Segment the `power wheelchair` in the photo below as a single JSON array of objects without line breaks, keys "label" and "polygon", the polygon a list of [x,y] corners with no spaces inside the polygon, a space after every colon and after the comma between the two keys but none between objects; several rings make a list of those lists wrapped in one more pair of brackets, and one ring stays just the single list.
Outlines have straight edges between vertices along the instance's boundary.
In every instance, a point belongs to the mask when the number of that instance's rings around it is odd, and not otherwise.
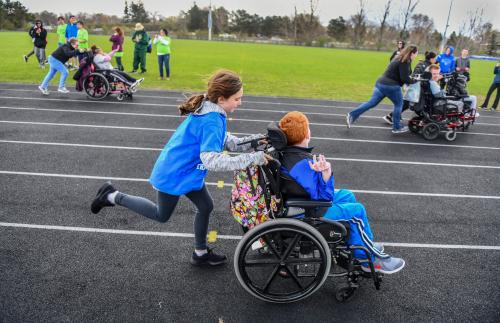
[{"label": "power wheelchair", "polygon": [[[340,303],[349,300],[360,286],[360,282],[364,279],[372,280],[376,289],[380,289],[382,274],[376,272],[368,249],[363,246],[348,245],[349,225],[348,221],[335,221],[324,218],[323,214],[332,205],[331,201],[312,200],[302,186],[280,171],[280,155],[287,144],[287,138],[275,121],[267,126],[267,142],[264,151],[275,158],[261,168],[264,175],[264,195],[277,197],[278,209],[270,219],[248,230],[244,227],[245,234],[238,244],[234,256],[234,268],[238,281],[247,292],[263,301],[277,303],[288,303],[302,300],[316,292],[325,282],[327,278],[344,278],[345,282],[337,286],[335,297]],[[366,255],[366,259],[357,259],[352,255],[355,249],[362,250]],[[360,268],[363,264],[370,267],[370,273],[365,272]]]}]

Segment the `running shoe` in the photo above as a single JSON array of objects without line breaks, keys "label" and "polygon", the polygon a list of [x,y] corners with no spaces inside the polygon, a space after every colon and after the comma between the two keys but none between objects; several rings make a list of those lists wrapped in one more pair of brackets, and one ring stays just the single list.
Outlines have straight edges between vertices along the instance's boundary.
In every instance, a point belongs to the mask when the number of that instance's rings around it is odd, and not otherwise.
[{"label": "running shoe", "polygon": [[387,124],[391,125],[393,124],[392,117],[391,115],[387,115],[383,117],[383,119]]},{"label": "running shoe", "polygon": [[404,126],[398,129],[393,129],[392,132],[393,134],[397,134],[404,133],[409,131],[409,128],[406,126]]},{"label": "running shoe", "polygon": [[207,249],[207,253],[201,256],[198,256],[194,251],[191,258],[190,263],[195,266],[201,266],[205,265],[216,266],[224,264],[227,262],[227,257],[224,255],[220,255],[215,253],[212,249],[208,248]]},{"label": "running shoe", "polygon": [[[403,269],[405,265],[405,261],[403,259],[394,257],[390,257],[386,258],[375,258],[375,261],[373,263],[375,271],[376,272],[384,274],[393,274],[398,272]],[[360,267],[364,272],[371,273],[371,268],[367,264]]]},{"label": "running shoe", "polygon": [[27,55],[23,55],[23,58],[26,64],[28,61],[28,56]]},{"label": "running shoe", "polygon": [[348,129],[352,126],[350,125],[354,122],[353,121],[352,117],[349,112],[346,116],[346,124]]},{"label": "running shoe", "polygon": [[65,93],[70,93],[70,91],[64,87],[60,88],[58,88],[58,92]]},{"label": "running shoe", "polygon": [[42,93],[44,95],[49,95],[49,93],[48,89],[44,88],[40,85],[38,88]]},{"label": "running shoe", "polygon": [[110,183],[112,182],[107,182],[101,186],[91,204],[91,211],[94,215],[95,214],[99,213],[102,208],[110,206],[114,206],[115,205],[108,201],[107,196],[111,193],[115,192],[116,190],[112,184]]}]

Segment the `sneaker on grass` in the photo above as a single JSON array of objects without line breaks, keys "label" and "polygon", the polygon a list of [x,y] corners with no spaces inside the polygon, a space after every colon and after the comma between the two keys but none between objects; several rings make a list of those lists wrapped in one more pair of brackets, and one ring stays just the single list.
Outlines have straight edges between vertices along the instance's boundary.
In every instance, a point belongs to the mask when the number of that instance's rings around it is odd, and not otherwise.
[{"label": "sneaker on grass", "polygon": [[[398,272],[403,269],[405,265],[405,261],[403,259],[394,257],[382,258],[377,257],[373,263],[374,265],[375,272],[386,274],[393,274]],[[360,268],[365,272],[370,273],[371,270],[368,264],[364,264]]]}]

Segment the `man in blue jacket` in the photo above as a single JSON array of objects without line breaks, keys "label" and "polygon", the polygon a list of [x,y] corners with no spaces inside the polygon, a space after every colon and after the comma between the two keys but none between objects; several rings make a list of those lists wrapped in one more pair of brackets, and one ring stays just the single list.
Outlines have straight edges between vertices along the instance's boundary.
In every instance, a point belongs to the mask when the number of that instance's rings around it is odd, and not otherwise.
[{"label": "man in blue jacket", "polygon": [[[370,250],[376,271],[386,274],[391,274],[400,271],[405,265],[405,260],[384,254],[382,245],[374,243],[372,234],[364,206],[356,200],[354,193],[346,189],[334,190],[334,178],[330,164],[323,155],[316,156],[311,154],[313,148],[308,147],[311,136],[308,119],[302,112],[294,111],[286,114],[279,122],[279,127],[286,134],[288,146],[283,151],[281,159],[283,174],[292,178],[305,189],[313,200],[329,200],[334,203],[323,216],[328,219],[349,221],[350,225],[350,233],[348,244],[353,245],[363,246]],[[360,250],[354,250],[355,257],[359,259],[366,259],[366,254]],[[361,266],[364,271],[370,272],[369,266]]]},{"label": "man in blue jacket", "polygon": [[[65,33],[66,43],[72,38],[77,38],[78,30],[76,19],[75,15],[71,15],[68,22]],[[68,67],[71,69],[77,69],[77,62],[78,64],[76,57],[72,57],[69,63]]]},{"label": "man in blue jacket", "polygon": [[436,62],[440,64],[441,74],[451,73],[451,72],[455,71],[456,61],[454,55],[453,57],[454,48],[451,46],[447,46],[444,53],[442,53],[437,57]]}]

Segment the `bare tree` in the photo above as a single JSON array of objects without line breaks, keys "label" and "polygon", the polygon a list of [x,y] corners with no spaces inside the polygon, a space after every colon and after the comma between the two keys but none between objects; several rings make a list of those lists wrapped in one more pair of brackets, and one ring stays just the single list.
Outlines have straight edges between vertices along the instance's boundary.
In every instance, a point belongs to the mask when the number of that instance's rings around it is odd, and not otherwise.
[{"label": "bare tree", "polygon": [[359,9],[357,13],[351,17],[352,30],[353,32],[352,38],[352,42],[355,48],[359,48],[364,42],[365,37],[367,28],[366,27],[367,22],[366,9],[366,2],[363,0],[359,0]]},{"label": "bare tree", "polygon": [[419,2],[419,0],[408,0],[408,5],[407,5],[405,10],[401,12],[401,13],[403,20],[403,24],[402,28],[400,32],[400,39],[404,40],[408,38],[408,33],[407,29],[409,21],[412,16],[415,9]]},{"label": "bare tree", "polygon": [[380,21],[379,38],[378,37],[377,47],[377,51],[380,51],[381,47],[382,47],[383,37],[385,30],[387,26],[387,22],[388,16],[389,18],[391,4],[392,0],[388,0],[385,6],[383,15]]}]

